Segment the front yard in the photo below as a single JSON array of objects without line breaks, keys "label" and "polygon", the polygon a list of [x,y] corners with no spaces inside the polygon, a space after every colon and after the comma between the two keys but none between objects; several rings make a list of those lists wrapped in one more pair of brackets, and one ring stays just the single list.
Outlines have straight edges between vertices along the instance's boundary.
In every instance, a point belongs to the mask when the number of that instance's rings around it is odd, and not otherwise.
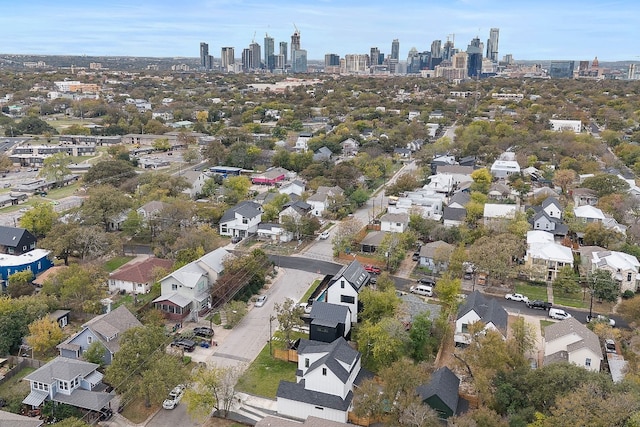
[{"label": "front yard", "polygon": [[[268,398],[275,399],[277,390],[280,380],[295,382],[295,374],[297,367],[296,363],[276,359],[269,354],[270,349],[268,343],[258,356],[239,379],[235,390]],[[278,343],[273,343],[274,347]]]}]

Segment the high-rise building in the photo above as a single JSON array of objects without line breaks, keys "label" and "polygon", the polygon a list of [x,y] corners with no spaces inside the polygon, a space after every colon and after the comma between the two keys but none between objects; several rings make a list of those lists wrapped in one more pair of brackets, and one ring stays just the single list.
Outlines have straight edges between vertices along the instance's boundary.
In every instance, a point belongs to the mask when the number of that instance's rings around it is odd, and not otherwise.
[{"label": "high-rise building", "polygon": [[262,68],[261,65],[261,47],[257,42],[256,44],[254,40],[249,46],[249,50],[250,49],[252,53],[251,60],[251,64],[250,68],[256,70]]},{"label": "high-rise building", "polygon": [[550,65],[549,71],[548,73],[551,78],[573,78],[574,67],[575,65],[574,61],[552,61]]},{"label": "high-rise building", "polygon": [[344,68],[343,72],[360,74],[369,73],[370,62],[369,61],[369,56],[365,54],[345,54]]},{"label": "high-rise building", "polygon": [[498,52],[499,32],[499,28],[491,28],[490,32],[490,36],[487,42],[486,57],[494,62],[498,62]]},{"label": "high-rise building", "polygon": [[286,66],[286,58],[284,54],[276,54],[278,55],[274,55],[274,69],[277,70],[284,70]]},{"label": "high-rise building", "polygon": [[307,51],[302,49],[292,50],[292,73],[307,73]]},{"label": "high-rise building", "polygon": [[286,65],[288,58],[288,43],[284,41],[283,41],[279,43],[279,54],[284,56],[284,62]]},{"label": "high-rise building", "polygon": [[412,47],[408,53],[407,62],[407,73],[412,74],[419,73],[421,68],[420,67],[420,57],[418,52],[416,48]]},{"label": "high-rise building", "polygon": [[483,50],[483,46],[478,37],[475,37],[468,46],[466,51],[468,58],[468,76],[474,78],[480,77],[481,72],[482,68]]},{"label": "high-rise building", "polygon": [[221,68],[224,73],[230,71],[235,63],[235,56],[233,47],[221,47]]},{"label": "high-rise building", "polygon": [[457,51],[454,46],[454,42],[448,39],[445,43],[442,50],[442,59],[445,60],[451,60],[451,59],[457,52]]},{"label": "high-rise building", "polygon": [[442,58],[442,44],[441,40],[433,40],[431,44],[431,51],[430,49],[431,54],[431,58]]},{"label": "high-rise building", "polygon": [[252,68],[253,58],[252,59],[253,53],[250,48],[244,48],[242,52],[242,68],[243,72],[247,72]]},{"label": "high-rise building", "polygon": [[375,66],[380,65],[380,53],[379,48],[375,47],[371,47],[370,52],[370,62],[371,66]]},{"label": "high-rise building", "polygon": [[391,54],[390,58],[395,60],[399,60],[399,50],[400,48],[398,39],[394,39],[392,42],[391,50]]},{"label": "high-rise building", "polygon": [[299,50],[301,49],[300,40],[300,33],[296,27],[294,34],[291,37],[291,47],[290,45],[291,53],[291,58],[292,64],[294,61],[294,51]]},{"label": "high-rise building", "polygon": [[339,66],[340,64],[340,59],[339,55],[335,54],[325,54],[325,62],[324,60],[325,67],[334,66]]},{"label": "high-rise building", "polygon": [[275,67],[275,60],[274,56],[275,52],[274,39],[267,34],[266,33],[264,40],[264,62],[266,70],[272,71]]},{"label": "high-rise building", "polygon": [[207,43],[201,42],[200,45],[200,63],[201,67],[205,69],[210,68],[207,65],[209,61],[209,47]]}]

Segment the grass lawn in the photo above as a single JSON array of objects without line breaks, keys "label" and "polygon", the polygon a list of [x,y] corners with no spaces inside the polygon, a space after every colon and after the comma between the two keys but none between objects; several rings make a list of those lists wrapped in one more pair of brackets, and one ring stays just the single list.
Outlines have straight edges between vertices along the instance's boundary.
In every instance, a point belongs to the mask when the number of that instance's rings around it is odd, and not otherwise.
[{"label": "grass lawn", "polygon": [[114,271],[134,258],[135,257],[125,256],[119,256],[111,259],[104,264],[105,269],[109,272],[113,272]]},{"label": "grass lawn", "polygon": [[520,293],[526,296],[531,300],[538,300],[547,301],[547,290],[546,286],[540,286],[521,283],[516,283],[515,288],[515,293]]},{"label": "grass lawn", "polygon": [[36,370],[33,368],[25,367],[14,376],[0,386],[0,398],[4,399],[8,404],[8,408],[2,408],[6,410],[11,410],[15,404],[16,411],[21,407],[21,401],[30,393],[30,386],[28,381],[19,381],[23,378]]},{"label": "grass lawn", "polygon": [[121,414],[130,421],[135,424],[139,424],[144,422],[150,415],[154,413],[160,409],[160,405],[151,405],[148,409],[145,405],[143,399],[136,399],[131,402],[125,406]]},{"label": "grass lawn", "polygon": [[297,367],[296,363],[279,360],[272,357],[269,353],[269,345],[267,344],[258,356],[237,382],[236,390],[268,398],[275,399],[278,386],[280,380],[295,382],[295,374]]},{"label": "grass lawn", "polygon": [[554,291],[554,305],[559,305],[578,308],[588,308],[590,302],[588,295],[584,301],[583,300],[584,296],[582,292],[568,294],[558,291]]},{"label": "grass lawn", "polygon": [[316,288],[321,282],[321,279],[316,279],[310,286],[306,292],[300,300],[300,302],[307,302],[310,297]]}]

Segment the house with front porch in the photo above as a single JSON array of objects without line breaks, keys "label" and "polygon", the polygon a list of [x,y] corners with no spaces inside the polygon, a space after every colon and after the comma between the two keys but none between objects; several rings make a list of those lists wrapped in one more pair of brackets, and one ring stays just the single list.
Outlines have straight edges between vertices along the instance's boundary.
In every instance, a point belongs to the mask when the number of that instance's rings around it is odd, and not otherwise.
[{"label": "house with front porch", "polygon": [[81,330],[64,341],[57,346],[61,356],[65,358],[74,359],[80,359],[84,353],[92,343],[96,342],[100,343],[104,350],[102,359],[104,365],[110,365],[114,356],[120,348],[120,339],[123,333],[129,329],[142,326],[142,324],[123,304],[114,310],[102,315],[97,316],[87,322],[83,325]]},{"label": "house with front porch", "polygon": [[455,247],[450,244],[440,240],[441,241],[430,242],[421,246],[419,253],[419,265],[428,269],[435,273],[446,270],[448,267],[448,262],[450,254],[452,253]]},{"label": "house with front porch", "polygon": [[549,232],[538,230],[527,231],[527,247],[525,257],[525,265],[530,273],[530,280],[551,281],[555,280],[560,269],[566,266],[573,267],[573,254],[571,248],[556,243],[553,234]]},{"label": "house with front porch", "polygon": [[223,248],[219,248],[211,252],[171,273],[160,280],[161,288],[161,296],[153,300],[154,307],[162,312],[165,317],[172,320],[181,320],[189,318],[196,320],[200,314],[209,309],[210,303],[210,289],[224,270],[224,261],[233,255]]},{"label": "house with front porch", "polygon": [[29,382],[30,392],[22,403],[35,409],[39,407],[46,401],[52,401],[56,403],[70,405],[87,411],[99,411],[108,406],[110,401],[115,397],[115,393],[105,393],[106,386],[102,381],[103,375],[98,370],[100,365],[79,360],[58,356],[22,379]]}]

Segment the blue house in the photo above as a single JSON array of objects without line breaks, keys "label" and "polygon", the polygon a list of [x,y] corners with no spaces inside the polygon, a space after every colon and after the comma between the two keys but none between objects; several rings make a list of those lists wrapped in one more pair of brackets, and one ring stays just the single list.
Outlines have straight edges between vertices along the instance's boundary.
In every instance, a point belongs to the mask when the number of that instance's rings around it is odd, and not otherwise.
[{"label": "blue house", "polygon": [[12,274],[26,270],[30,270],[36,276],[53,266],[52,262],[49,258],[50,252],[42,249],[34,249],[30,251],[19,255],[0,254],[0,279],[6,281]]}]

